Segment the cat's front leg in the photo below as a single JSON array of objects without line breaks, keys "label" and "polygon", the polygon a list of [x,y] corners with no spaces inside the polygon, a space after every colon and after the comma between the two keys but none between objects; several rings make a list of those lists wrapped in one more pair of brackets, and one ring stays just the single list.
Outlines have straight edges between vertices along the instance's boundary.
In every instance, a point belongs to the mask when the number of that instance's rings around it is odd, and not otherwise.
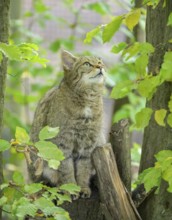
[{"label": "cat's front leg", "polygon": [[93,174],[93,167],[91,161],[91,155],[87,156],[81,156],[79,160],[77,161],[76,168],[76,179],[77,183],[81,188],[81,190],[80,194],[82,198],[90,198],[91,194],[90,183],[90,179]]},{"label": "cat's front leg", "polygon": [[71,157],[65,157],[65,158],[61,163],[59,169],[58,167],[58,171],[59,183],[57,184],[63,185],[61,184],[72,183],[76,184],[75,176],[74,173],[74,169],[73,158]]}]

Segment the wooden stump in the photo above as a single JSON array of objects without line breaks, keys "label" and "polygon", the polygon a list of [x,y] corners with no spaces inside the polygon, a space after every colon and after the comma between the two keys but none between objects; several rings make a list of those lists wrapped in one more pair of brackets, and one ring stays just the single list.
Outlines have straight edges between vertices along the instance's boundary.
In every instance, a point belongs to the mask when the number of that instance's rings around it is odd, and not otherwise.
[{"label": "wooden stump", "polygon": [[112,126],[112,127],[110,135],[110,143],[111,141],[113,151],[115,155],[116,160],[119,173],[122,181],[129,192],[131,191],[131,152],[130,154],[131,147],[131,143],[129,129],[129,123],[128,119],[123,119],[116,123]]},{"label": "wooden stump", "polygon": [[99,191],[102,204],[103,202],[104,212],[107,220],[136,220],[141,219],[131,199],[129,194],[125,188],[120,178],[117,167],[114,155],[110,144],[95,149],[93,153],[93,160],[95,168],[97,173],[99,185]]}]

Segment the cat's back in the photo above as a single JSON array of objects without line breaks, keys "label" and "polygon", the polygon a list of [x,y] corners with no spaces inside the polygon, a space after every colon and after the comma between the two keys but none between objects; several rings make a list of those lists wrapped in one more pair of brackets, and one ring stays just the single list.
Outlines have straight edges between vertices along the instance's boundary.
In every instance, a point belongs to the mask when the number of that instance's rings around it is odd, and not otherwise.
[{"label": "cat's back", "polygon": [[33,121],[31,129],[30,134],[31,141],[35,142],[38,141],[38,135],[40,131],[43,127],[47,125],[47,117],[49,109],[49,108],[51,104],[54,100],[55,95],[59,93],[59,89],[58,87],[54,87],[48,91],[39,102],[38,104],[35,112]]}]

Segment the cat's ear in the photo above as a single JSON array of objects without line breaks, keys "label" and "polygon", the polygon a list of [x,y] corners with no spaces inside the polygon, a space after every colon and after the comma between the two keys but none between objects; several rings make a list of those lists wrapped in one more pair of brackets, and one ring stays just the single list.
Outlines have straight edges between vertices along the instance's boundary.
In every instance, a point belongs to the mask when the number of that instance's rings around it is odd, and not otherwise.
[{"label": "cat's ear", "polygon": [[71,70],[71,69],[73,65],[75,61],[76,63],[77,58],[67,51],[63,50],[61,52],[61,57],[64,70]]}]

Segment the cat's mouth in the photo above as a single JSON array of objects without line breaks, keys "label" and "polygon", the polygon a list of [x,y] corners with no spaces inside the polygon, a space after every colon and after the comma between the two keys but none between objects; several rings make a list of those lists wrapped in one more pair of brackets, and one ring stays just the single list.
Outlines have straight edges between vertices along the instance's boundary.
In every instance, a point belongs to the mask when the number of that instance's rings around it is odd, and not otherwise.
[{"label": "cat's mouth", "polygon": [[94,77],[90,77],[90,80],[92,78],[96,78],[100,76],[103,76],[103,73],[101,69],[100,72],[96,75]]}]

